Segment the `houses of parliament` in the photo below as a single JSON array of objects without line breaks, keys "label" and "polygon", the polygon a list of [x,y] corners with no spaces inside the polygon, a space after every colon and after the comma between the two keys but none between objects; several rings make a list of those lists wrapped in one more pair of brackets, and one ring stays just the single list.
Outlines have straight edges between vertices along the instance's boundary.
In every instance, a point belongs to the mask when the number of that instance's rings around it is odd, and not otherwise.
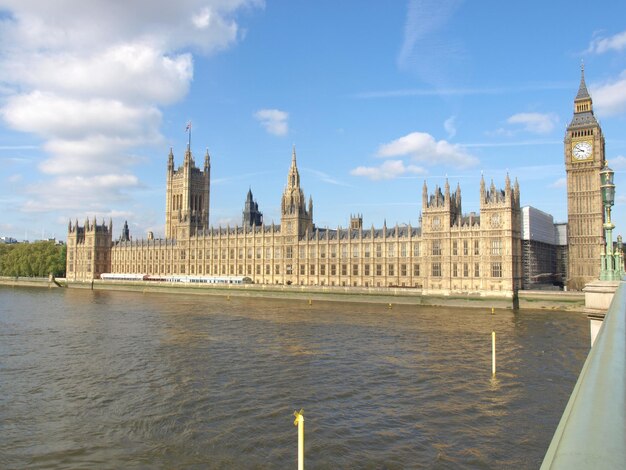
[{"label": "houses of parliament", "polygon": [[[518,181],[512,183],[508,174],[501,189],[481,178],[479,212],[466,214],[462,210],[461,187],[451,189],[448,182],[430,189],[423,182],[420,226],[400,225],[365,228],[362,215],[351,215],[348,228],[322,228],[315,225],[312,198],[305,199],[294,147],[282,195],[280,224],[266,224],[250,190],[246,196],[241,226],[213,228],[209,225],[210,212],[211,162],[207,151],[202,167],[198,166],[188,145],[181,165],[176,167],[172,150],[167,159],[165,217],[165,238],[131,239],[126,223],[119,237],[113,237],[111,222],[98,224],[96,220],[70,223],[68,229],[66,278],[70,281],[91,281],[106,273],[141,273],[158,276],[179,275],[202,276],[247,276],[256,284],[312,286],[396,287],[419,288],[425,294],[466,293],[511,296],[521,287],[522,267],[520,191]],[[568,184],[569,276],[578,285],[597,277],[601,248],[603,244],[599,172],[604,160],[604,140],[600,127],[593,114],[592,102],[586,88],[583,71],[574,106],[574,116],[565,136],[565,163]]]}]

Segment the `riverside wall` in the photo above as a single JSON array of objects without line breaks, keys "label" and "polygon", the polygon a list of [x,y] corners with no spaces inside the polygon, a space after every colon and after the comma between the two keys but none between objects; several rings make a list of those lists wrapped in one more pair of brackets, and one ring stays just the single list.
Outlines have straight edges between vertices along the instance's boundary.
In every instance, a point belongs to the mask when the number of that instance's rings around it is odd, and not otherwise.
[{"label": "riverside wall", "polygon": [[409,288],[370,288],[348,287],[264,285],[257,284],[239,285],[195,285],[158,282],[117,281],[69,282],[61,278],[22,278],[0,277],[0,285],[16,287],[66,288],[125,291],[147,293],[153,292],[219,296],[224,298],[239,297],[283,299],[291,299],[307,301],[333,301],[435,306],[451,306],[468,308],[525,309],[545,309],[578,312],[584,312],[584,292],[545,291],[520,291],[516,297],[486,292],[482,294],[458,293],[424,293],[421,289]]}]

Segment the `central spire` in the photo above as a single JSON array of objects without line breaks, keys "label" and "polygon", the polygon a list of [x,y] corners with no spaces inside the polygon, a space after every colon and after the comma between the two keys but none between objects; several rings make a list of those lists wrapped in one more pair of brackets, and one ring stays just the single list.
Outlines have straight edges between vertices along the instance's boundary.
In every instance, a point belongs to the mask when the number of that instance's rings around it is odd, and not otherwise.
[{"label": "central spire", "polygon": [[297,168],[296,155],[295,144],[292,150],[292,160],[288,178],[288,187],[293,188],[299,187],[300,183],[299,173]]},{"label": "central spire", "polygon": [[287,184],[283,193],[281,205],[281,230],[284,234],[295,235],[299,237],[304,236],[306,230],[313,229],[312,216],[313,207],[311,198],[307,208],[304,194],[300,186],[300,179],[297,167],[295,145],[292,150],[292,161],[289,171]]}]

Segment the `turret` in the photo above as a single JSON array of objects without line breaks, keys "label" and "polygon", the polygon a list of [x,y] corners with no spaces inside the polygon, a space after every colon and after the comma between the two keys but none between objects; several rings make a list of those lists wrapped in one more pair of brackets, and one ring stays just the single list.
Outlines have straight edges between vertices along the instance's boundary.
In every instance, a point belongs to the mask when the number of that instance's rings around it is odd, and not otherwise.
[{"label": "turret", "polygon": [[191,166],[194,162],[193,157],[191,150],[188,145],[185,153],[184,162],[183,164],[185,168],[187,168]]},{"label": "turret", "polygon": [[486,197],[486,192],[484,176],[481,172],[480,191],[481,201],[485,201]]},{"label": "turret", "polygon": [[168,163],[167,167],[168,173],[173,173],[174,169],[174,159],[173,150],[171,147],[170,150],[168,157]]}]

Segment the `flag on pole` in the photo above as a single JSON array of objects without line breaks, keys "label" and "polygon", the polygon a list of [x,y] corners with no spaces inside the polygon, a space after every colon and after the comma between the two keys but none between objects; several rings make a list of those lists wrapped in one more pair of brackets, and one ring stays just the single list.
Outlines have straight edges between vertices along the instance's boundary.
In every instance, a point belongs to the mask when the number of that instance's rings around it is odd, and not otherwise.
[{"label": "flag on pole", "polygon": [[186,131],[188,134],[188,149],[190,152],[191,140],[191,132],[192,124],[191,120],[187,122]]}]

